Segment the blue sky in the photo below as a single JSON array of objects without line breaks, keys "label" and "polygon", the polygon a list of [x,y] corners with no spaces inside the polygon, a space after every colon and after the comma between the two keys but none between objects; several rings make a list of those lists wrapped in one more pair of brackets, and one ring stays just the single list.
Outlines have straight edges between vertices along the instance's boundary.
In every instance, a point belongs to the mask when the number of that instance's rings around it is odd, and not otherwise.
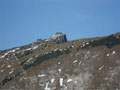
[{"label": "blue sky", "polygon": [[36,41],[37,37],[43,39],[51,37],[54,33],[58,32],[62,32],[66,34],[67,34],[68,40],[72,40],[76,39],[92,37],[109,35],[113,33],[120,32],[120,0],[0,0],[0,50],[6,49],[19,46],[25,45],[30,43]]}]

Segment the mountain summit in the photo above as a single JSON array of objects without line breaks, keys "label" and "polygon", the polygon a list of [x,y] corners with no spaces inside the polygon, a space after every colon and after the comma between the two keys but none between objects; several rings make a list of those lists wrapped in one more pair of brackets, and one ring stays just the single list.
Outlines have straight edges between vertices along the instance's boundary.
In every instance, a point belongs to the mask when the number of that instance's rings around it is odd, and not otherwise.
[{"label": "mountain summit", "polygon": [[108,36],[92,38],[81,39],[79,40],[67,41],[66,35],[62,33],[56,33],[56,34],[51,37],[51,38],[43,40],[40,39],[36,42],[34,42],[28,45],[10,49],[6,50],[0,51],[0,90],[120,90],[120,33],[113,34]]},{"label": "mountain summit", "polygon": [[62,32],[58,32],[51,37],[51,38],[43,40],[41,39],[37,39],[36,43],[37,42],[41,42],[48,41],[52,41],[58,44],[61,43],[67,42],[67,39],[66,34],[60,33]]},{"label": "mountain summit", "polygon": [[57,32],[56,34],[52,36],[52,39],[55,39],[57,43],[62,43],[67,42],[67,39],[66,34],[60,33],[62,32]]}]

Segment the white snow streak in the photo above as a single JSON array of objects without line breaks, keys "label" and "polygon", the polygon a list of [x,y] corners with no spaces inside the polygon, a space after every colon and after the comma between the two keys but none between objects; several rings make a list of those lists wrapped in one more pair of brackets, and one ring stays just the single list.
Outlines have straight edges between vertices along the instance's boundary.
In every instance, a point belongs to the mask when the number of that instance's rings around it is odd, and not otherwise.
[{"label": "white snow streak", "polygon": [[34,58],[31,58],[27,60],[29,61],[26,62],[28,62]]},{"label": "white snow streak", "polygon": [[50,88],[48,88],[49,82],[46,84],[45,90],[50,90]]},{"label": "white snow streak", "polygon": [[76,60],[72,63],[75,63],[79,60]]},{"label": "white snow streak", "polygon": [[38,77],[43,77],[47,75],[43,74],[42,75],[38,75]]},{"label": "white snow streak", "polygon": [[100,67],[99,70],[102,70],[104,66],[104,65]]},{"label": "white snow streak", "polygon": [[60,86],[63,86],[63,78],[60,78]]},{"label": "white snow streak", "polygon": [[11,72],[8,73],[11,74],[15,71],[11,71]]},{"label": "white snow streak", "polygon": [[68,79],[67,82],[69,82],[74,81],[72,79]]}]

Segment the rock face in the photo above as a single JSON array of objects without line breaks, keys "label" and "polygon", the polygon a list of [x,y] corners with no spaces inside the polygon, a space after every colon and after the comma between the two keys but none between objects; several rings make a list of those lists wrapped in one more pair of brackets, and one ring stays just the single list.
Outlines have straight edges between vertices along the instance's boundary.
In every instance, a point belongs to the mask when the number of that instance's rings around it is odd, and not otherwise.
[{"label": "rock face", "polygon": [[42,42],[44,40],[40,39],[37,39],[36,42]]},{"label": "rock face", "polygon": [[[60,43],[62,44],[55,43],[51,40],[43,41],[45,42],[31,44],[21,47],[14,48],[2,51],[0,51],[0,90],[120,90],[120,33],[104,37],[94,38],[83,39],[71,41],[69,41],[65,43]],[[59,33],[53,36],[52,39],[56,40],[64,35]]]},{"label": "rock face", "polygon": [[51,37],[53,38],[51,39],[55,39],[56,41],[56,43],[62,43],[67,42],[67,39],[66,34],[61,33],[57,33]]}]

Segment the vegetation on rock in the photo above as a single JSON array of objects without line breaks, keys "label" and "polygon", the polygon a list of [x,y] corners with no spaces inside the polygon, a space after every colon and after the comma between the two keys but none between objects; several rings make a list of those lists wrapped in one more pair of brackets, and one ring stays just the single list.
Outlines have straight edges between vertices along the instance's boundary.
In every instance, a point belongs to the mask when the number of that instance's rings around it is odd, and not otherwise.
[{"label": "vegetation on rock", "polygon": [[38,65],[44,61],[49,60],[47,59],[55,58],[63,54],[69,54],[71,52],[70,49],[67,48],[63,50],[56,49],[58,50],[53,50],[45,54],[41,55],[34,59],[36,60],[32,63],[30,64],[23,64],[27,61],[26,60],[21,63],[21,65],[25,65],[23,67],[24,70],[26,70],[31,67],[34,66]]},{"label": "vegetation on rock", "polygon": [[117,38],[113,36],[115,35],[111,35],[107,37],[102,39],[91,41],[87,42],[89,43],[84,45],[85,46],[81,45],[77,48],[77,50],[90,47],[91,45],[91,47],[95,47],[104,45],[108,48],[112,48],[114,46],[118,44],[120,44],[120,36]]}]

